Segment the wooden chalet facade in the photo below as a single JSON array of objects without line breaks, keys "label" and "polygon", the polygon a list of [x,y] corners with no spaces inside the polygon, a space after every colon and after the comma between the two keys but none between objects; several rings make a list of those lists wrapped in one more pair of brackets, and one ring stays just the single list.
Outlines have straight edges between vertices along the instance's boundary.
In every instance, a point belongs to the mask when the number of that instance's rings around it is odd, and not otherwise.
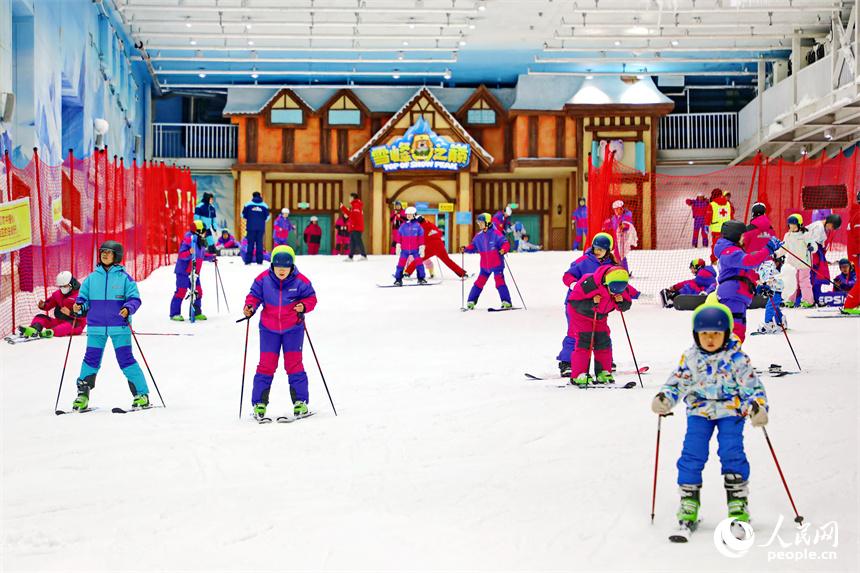
[{"label": "wooden chalet facade", "polygon": [[[517,204],[512,221],[522,220],[530,232],[532,241],[552,250],[569,250],[572,233],[570,219],[578,197],[587,195],[588,158],[594,142],[606,138],[625,142],[625,163],[633,167],[637,152],[648,171],[655,172],[657,120],[671,111],[673,103],[657,91],[650,79],[638,81],[635,101],[625,102],[631,91],[631,79],[607,78],[595,81],[559,76],[522,76],[515,88],[380,88],[358,87],[337,90],[309,87],[274,89],[231,88],[224,114],[240,127],[238,162],[233,165],[237,235],[244,233],[241,209],[255,191],[261,191],[275,218],[282,207],[291,209],[291,218],[317,215],[325,233],[332,234],[340,203],[348,204],[350,192],[357,192],[365,205],[365,243],[372,254],[389,253],[390,238],[389,216],[395,200],[415,205],[443,229],[450,252],[468,243],[476,230],[463,214],[494,213],[513,203]],[[421,118],[432,131],[433,136],[471,150],[469,161],[455,170],[430,168],[391,170],[374,164],[372,153],[404,136]],[[622,191],[643,205],[643,224],[651,225],[652,191],[647,176]],[[271,246],[271,222],[266,243]],[[639,233],[647,240],[652,233]]]}]

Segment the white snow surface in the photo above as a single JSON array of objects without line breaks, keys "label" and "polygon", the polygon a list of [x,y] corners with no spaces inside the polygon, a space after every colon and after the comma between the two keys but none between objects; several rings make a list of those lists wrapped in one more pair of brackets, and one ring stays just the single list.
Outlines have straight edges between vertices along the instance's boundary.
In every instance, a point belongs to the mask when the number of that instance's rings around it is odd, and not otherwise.
[{"label": "white snow surface", "polygon": [[[566,328],[561,277],[573,254],[550,252],[507,256],[528,310],[488,314],[500,301],[490,280],[474,312],[461,312],[461,282],[446,268],[442,285],[424,288],[376,288],[393,280],[394,256],[371,256],[369,262],[345,264],[340,257],[299,257],[298,266],[316,288],[320,304],[307,317],[308,330],[339,416],[333,414],[310,345],[303,347],[314,417],[291,424],[258,425],[249,418],[252,380],[258,359],[257,316],[251,323],[242,419],[238,418],[246,323],[236,324],[245,295],[261,267],[222,257],[219,263],[232,312],[216,311],[213,265],[206,263],[203,273],[205,323],[173,323],[166,318],[175,278],[170,267],[161,268],[140,284],[143,304],[133,323],[138,332],[191,333],[195,336],[137,336],[168,408],[123,415],[110,414],[111,406],[130,407],[131,395],[109,348],[90,402],[101,409],[88,414],[53,415],[68,338],[2,347],[0,571],[630,571],[858,571],[858,318],[811,319],[816,310],[789,310],[790,338],[804,371],[784,378],[763,377],[771,407],[768,431],[797,508],[809,525],[809,544],[795,545],[794,514],[762,431],[745,425],[745,448],[751,464],[750,504],[756,543],[743,558],[724,557],[714,546],[713,529],[727,515],[715,435],[704,477],[700,529],[686,546],[668,542],[678,504],[675,467],[686,427],[682,406],[663,421],[654,525],[650,520],[657,423],[649,403],[691,342],[690,313],[637,304],[624,316],[638,364],[651,366],[640,389],[609,391],[554,387],[558,382],[527,381],[523,374],[557,375],[556,355]],[[785,338],[781,335],[749,337],[743,347],[758,368],[774,363],[797,370]],[[73,338],[59,408],[70,410],[86,340]],[[610,315],[616,363],[621,371],[634,368],[621,316]],[[278,368],[268,411],[275,416],[291,410],[286,374]],[[835,560],[769,560],[768,551],[834,551]],[[838,542],[813,539],[831,521],[838,525]],[[748,313],[751,330],[763,320],[763,309]],[[467,270],[477,272],[478,256],[466,256]],[[784,520],[777,539],[765,547],[782,515]],[[518,292],[507,274],[514,302],[520,307]]]}]

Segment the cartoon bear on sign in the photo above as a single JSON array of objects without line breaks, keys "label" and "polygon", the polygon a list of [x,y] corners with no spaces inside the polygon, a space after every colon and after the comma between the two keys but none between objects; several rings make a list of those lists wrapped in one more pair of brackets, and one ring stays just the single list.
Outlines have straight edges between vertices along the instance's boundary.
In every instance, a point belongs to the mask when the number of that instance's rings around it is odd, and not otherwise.
[{"label": "cartoon bear on sign", "polygon": [[434,145],[430,137],[426,134],[416,134],[413,139],[411,149],[412,147],[412,157],[418,160],[428,160],[432,157]]}]

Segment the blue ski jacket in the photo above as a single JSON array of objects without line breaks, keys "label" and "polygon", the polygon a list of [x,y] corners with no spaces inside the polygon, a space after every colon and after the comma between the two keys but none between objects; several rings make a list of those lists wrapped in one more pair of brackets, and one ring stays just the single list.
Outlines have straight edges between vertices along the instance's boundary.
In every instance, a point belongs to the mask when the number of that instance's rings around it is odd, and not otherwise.
[{"label": "blue ski jacket", "polygon": [[121,265],[113,265],[106,271],[102,265],[98,265],[94,271],[86,277],[82,284],[75,302],[83,307],[87,314],[87,333],[92,334],[102,334],[109,335],[125,333],[126,321],[119,313],[123,307],[129,310],[129,324],[132,315],[137,311],[141,304],[140,294],[136,283]]}]

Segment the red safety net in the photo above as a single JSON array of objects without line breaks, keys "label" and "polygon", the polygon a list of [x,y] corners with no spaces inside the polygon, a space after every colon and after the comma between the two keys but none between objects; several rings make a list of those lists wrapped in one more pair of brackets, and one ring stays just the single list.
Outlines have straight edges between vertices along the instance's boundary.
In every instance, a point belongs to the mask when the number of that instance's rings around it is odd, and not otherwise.
[{"label": "red safety net", "polygon": [[0,332],[7,336],[19,325],[28,325],[38,311],[38,303],[56,290],[56,275],[68,269],[80,282],[93,270],[99,245],[106,240],[118,240],[124,247],[123,267],[138,282],[160,266],[174,263],[181,239],[190,227],[196,202],[196,187],[189,170],[152,163],[125,167],[122,159],[110,159],[103,149],[87,159],[77,159],[70,155],[61,166],[50,166],[40,162],[37,151],[25,169],[13,167],[7,153],[0,167],[0,204],[20,199],[29,199],[32,245],[0,254]]},{"label": "red safety net", "polygon": [[[855,195],[860,184],[860,154],[845,155],[841,153],[837,157],[808,160],[793,163],[760,155],[744,163],[705,175],[671,176],[637,171],[609,158],[600,168],[589,169],[588,206],[589,244],[595,233],[602,230],[614,236],[616,255],[626,259],[632,277],[631,284],[643,293],[642,302],[660,303],[658,291],[694,277],[689,268],[693,259],[701,259],[711,265],[714,236],[709,229],[713,217],[737,219],[749,225],[752,205],[762,202],[778,238],[783,239],[788,229],[787,220],[792,213],[801,214],[805,225],[824,218],[831,213],[838,213],[844,222],[839,230],[828,232],[826,245],[830,276],[839,272],[836,263],[847,254],[849,207],[857,208]],[[802,263],[787,256],[787,262],[796,268],[803,267]],[[623,203],[618,213],[613,208],[619,200]]]}]

